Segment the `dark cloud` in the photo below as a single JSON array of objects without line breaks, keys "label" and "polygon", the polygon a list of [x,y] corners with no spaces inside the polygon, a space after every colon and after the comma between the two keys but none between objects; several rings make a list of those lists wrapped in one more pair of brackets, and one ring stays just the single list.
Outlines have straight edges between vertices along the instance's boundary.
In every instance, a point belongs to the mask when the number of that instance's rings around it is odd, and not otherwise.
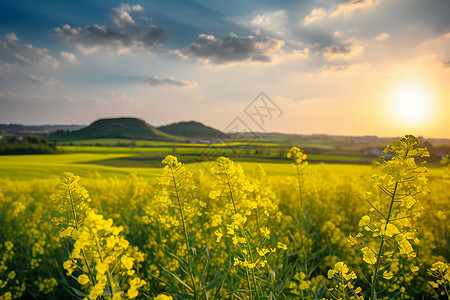
[{"label": "dark cloud", "polygon": [[73,28],[69,25],[65,24],[62,28],[56,28],[55,32],[67,42],[80,46],[83,48],[94,48],[102,46],[123,49],[144,48],[149,49],[158,44],[163,43],[166,39],[166,34],[160,27],[152,26],[146,31],[139,31],[131,33],[125,32],[118,28],[96,25],[92,25],[84,27]]},{"label": "dark cloud", "polygon": [[146,84],[153,86],[165,86],[184,87],[188,87],[197,86],[197,81],[179,80],[172,77],[162,78],[161,78],[157,76],[152,76],[141,80],[141,83]]},{"label": "dark cloud", "polygon": [[333,60],[345,60],[349,59],[353,57],[362,51],[363,47],[358,44],[359,43],[348,41],[338,44],[334,44],[327,47],[323,48],[322,54],[324,59],[328,61]]},{"label": "dark cloud", "polygon": [[225,64],[235,62],[251,61],[256,62],[271,62],[276,55],[279,54],[284,43],[283,41],[266,36],[239,36],[233,33],[228,33],[223,39],[219,39],[211,35],[200,34],[195,42],[188,47],[183,53],[191,57],[205,59],[216,64]]},{"label": "dark cloud", "polygon": [[333,64],[335,65],[325,64],[323,67],[323,71],[337,72],[341,72],[359,70],[366,70],[371,68],[371,64],[367,63],[355,63],[353,64]]},{"label": "dark cloud", "polygon": [[143,22],[138,25],[131,15],[132,12],[140,12],[144,10],[140,5],[131,6],[127,4],[121,4],[120,7],[112,9],[113,26],[107,26],[97,25],[97,24],[74,28],[67,24],[62,27],[54,28],[55,32],[66,42],[76,45],[82,52],[95,52],[100,47],[110,48],[119,51],[124,51],[136,49],[149,49],[166,41],[167,35],[165,31],[160,27],[149,23],[150,19],[142,18]]}]

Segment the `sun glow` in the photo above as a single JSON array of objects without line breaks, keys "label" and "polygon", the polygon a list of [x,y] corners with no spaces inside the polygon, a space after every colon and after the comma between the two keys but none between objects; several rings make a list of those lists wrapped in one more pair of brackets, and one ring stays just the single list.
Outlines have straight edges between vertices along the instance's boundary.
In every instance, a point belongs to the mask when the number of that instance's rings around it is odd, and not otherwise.
[{"label": "sun glow", "polygon": [[433,98],[430,92],[423,87],[412,85],[405,85],[397,89],[393,94],[390,100],[390,105],[394,116],[398,122],[405,124],[422,124],[429,119],[433,104]]}]

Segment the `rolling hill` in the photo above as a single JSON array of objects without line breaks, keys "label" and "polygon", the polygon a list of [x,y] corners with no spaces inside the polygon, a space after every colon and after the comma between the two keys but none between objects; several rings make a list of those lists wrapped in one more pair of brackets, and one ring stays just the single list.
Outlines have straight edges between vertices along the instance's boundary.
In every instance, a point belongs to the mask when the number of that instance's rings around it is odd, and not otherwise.
[{"label": "rolling hill", "polygon": [[157,129],[167,134],[183,137],[189,138],[202,139],[215,139],[219,138],[222,132],[218,130],[198,122],[192,121],[187,122],[180,122],[158,127]]},{"label": "rolling hill", "polygon": [[99,119],[88,126],[84,128],[74,131],[54,134],[49,137],[49,140],[57,141],[83,140],[87,139],[110,138],[142,139],[153,140],[179,140],[180,138],[171,135],[163,132],[148,124],[143,120],[135,118],[111,118],[109,119]]}]

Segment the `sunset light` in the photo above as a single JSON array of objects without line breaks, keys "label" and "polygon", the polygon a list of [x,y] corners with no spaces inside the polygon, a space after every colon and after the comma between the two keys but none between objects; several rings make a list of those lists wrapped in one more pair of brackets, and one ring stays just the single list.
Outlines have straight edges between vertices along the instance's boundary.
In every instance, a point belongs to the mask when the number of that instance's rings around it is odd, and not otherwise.
[{"label": "sunset light", "polygon": [[433,105],[433,100],[431,95],[424,87],[410,85],[406,85],[397,89],[393,94],[391,101],[391,106],[393,117],[398,119],[398,123],[411,124],[425,124],[433,116],[431,116]]},{"label": "sunset light", "polygon": [[450,299],[450,58],[450,0],[295,0],[291,1],[231,0],[82,0],[0,0],[0,299],[190,300],[431,299]]}]

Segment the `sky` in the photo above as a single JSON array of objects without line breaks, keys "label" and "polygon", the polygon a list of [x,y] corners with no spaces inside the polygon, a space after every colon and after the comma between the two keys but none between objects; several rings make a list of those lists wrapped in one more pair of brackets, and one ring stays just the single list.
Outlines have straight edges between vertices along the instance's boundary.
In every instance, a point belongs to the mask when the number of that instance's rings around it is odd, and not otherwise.
[{"label": "sky", "polygon": [[181,121],[196,120],[221,130],[297,133],[302,134],[401,136],[411,134],[434,138],[450,138],[450,1],[446,0],[254,0],[202,1],[180,0],[153,1],[77,0],[23,1],[1,0],[0,5],[0,123],[43,124],[88,124],[100,118],[119,117],[138,117],[155,126]]}]

